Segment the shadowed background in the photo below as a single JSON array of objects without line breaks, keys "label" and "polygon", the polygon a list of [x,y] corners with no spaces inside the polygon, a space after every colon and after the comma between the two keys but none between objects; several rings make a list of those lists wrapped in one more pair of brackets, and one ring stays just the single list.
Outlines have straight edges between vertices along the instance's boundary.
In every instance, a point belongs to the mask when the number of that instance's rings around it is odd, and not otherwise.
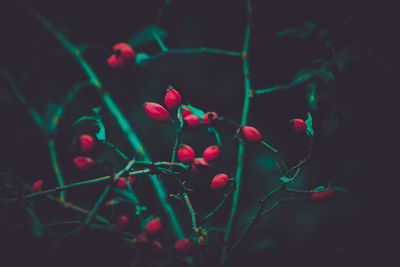
[{"label": "shadowed background", "polygon": [[[281,149],[291,163],[296,162],[304,151],[304,139],[289,132],[287,121],[295,117],[306,118],[307,112],[312,112],[315,132],[312,157],[291,187],[311,189],[329,183],[349,189],[353,195],[339,195],[330,202],[319,205],[303,202],[284,205],[262,220],[237,251],[231,264],[258,266],[327,261],[337,264],[386,261],[392,253],[391,245],[395,214],[391,209],[396,200],[393,147],[393,115],[397,114],[394,97],[399,73],[397,26],[399,22],[398,9],[390,6],[373,7],[331,4],[307,5],[284,2],[269,3],[255,0],[254,5],[254,29],[252,33],[249,53],[252,85],[255,90],[290,83],[299,69],[315,59],[333,60],[332,51],[319,37],[322,33],[327,40],[332,40],[336,53],[349,50],[344,58],[343,69],[332,67],[336,87],[330,83],[319,83],[316,91],[320,101],[316,110],[311,109],[307,86],[303,84],[290,89],[254,97],[248,123],[258,128],[269,143]],[[88,45],[84,54],[106,86],[155,160],[169,160],[175,137],[174,126],[153,122],[145,115],[142,105],[146,100],[162,103],[166,88],[171,84],[182,94],[184,103],[189,103],[206,111],[210,110],[236,121],[240,121],[243,95],[242,67],[239,59],[222,55],[166,55],[143,66],[132,65],[121,69],[110,69],[105,63],[115,43],[128,41],[132,36],[150,24],[157,24],[169,33],[164,40],[169,48],[207,47],[241,51],[246,21],[245,1],[172,1],[158,22],[157,15],[165,1],[125,1],[83,2],[46,0],[32,1],[31,6],[43,14],[74,44]],[[30,103],[44,116],[49,103],[60,103],[73,84],[86,79],[76,62],[59,44],[25,9],[9,0],[1,5],[0,27],[2,36],[0,66],[11,74]],[[65,264],[85,263],[102,265],[129,266],[131,250],[111,234],[87,230],[67,240],[57,249],[48,251],[55,238],[50,235],[35,240],[28,227],[1,231],[2,253],[6,261],[17,266],[34,261]],[[1,177],[15,177],[30,184],[39,178],[45,178],[45,187],[50,188],[56,185],[49,159],[46,141],[25,110],[15,98],[3,76],[0,80],[1,126]],[[279,184],[279,173],[272,161],[272,154],[263,147],[248,145],[245,174],[238,214],[231,239],[236,238],[245,224],[256,212],[257,200]],[[104,175],[108,170],[101,166],[89,172],[76,172],[72,160],[77,153],[72,144],[75,137],[82,133],[96,133],[90,125],[72,129],[73,122],[102,103],[93,90],[89,87],[82,90],[66,111],[57,136],[57,150],[66,181],[71,182]],[[217,203],[223,193],[209,194],[209,179],[192,176],[189,183],[196,190],[191,194],[194,209],[204,216]],[[218,129],[222,137],[223,157],[218,164],[218,170],[234,175],[235,171],[237,143],[234,137],[235,128],[222,124]],[[76,215],[38,198],[35,209],[42,221],[66,220]],[[102,184],[68,191],[67,197],[90,209],[103,189]],[[104,110],[103,117],[108,139],[130,157],[134,156],[111,116]],[[141,202],[158,216],[162,216],[149,182],[142,176],[135,188]],[[198,132],[185,134],[182,141],[193,146],[199,157],[205,146],[216,143],[212,135],[204,129]],[[16,224],[28,219],[23,207],[18,203],[3,208],[0,214],[2,226]],[[305,22],[312,22],[317,26],[313,33],[301,38],[288,35],[274,38],[276,33],[289,28],[302,28]],[[109,148],[99,145],[94,157],[112,162],[117,170],[124,164]],[[179,201],[171,200],[187,232],[190,228],[189,213]],[[227,204],[211,222],[213,226],[223,227],[230,210]],[[154,54],[160,51],[155,41],[133,48],[138,52]],[[117,214],[128,211],[123,205],[113,213],[105,209],[99,212],[114,219]],[[166,247],[176,242],[168,230],[161,236]],[[217,248],[211,245],[207,261],[212,261],[217,254]],[[175,193],[178,188],[169,181],[164,181],[169,192]],[[133,224],[131,231],[137,234],[139,228]],[[218,231],[212,235],[218,240]]]}]

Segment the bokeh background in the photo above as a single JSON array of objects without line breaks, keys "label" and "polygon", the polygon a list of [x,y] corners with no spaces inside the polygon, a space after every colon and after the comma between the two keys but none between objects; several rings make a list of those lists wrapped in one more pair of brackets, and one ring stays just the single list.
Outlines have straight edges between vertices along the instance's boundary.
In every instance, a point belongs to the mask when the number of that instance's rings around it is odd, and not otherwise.
[{"label": "bokeh background", "polygon": [[[319,59],[339,63],[328,67],[335,79],[325,82],[318,78],[311,80],[316,83],[317,108],[310,103],[310,91],[305,83],[283,91],[253,97],[248,123],[258,128],[269,143],[281,149],[289,162],[295,163],[304,154],[305,138],[289,132],[288,120],[297,117],[304,119],[311,112],[316,133],[311,157],[292,186],[308,190],[329,183],[349,189],[352,195],[339,194],[330,202],[317,205],[306,201],[282,206],[260,222],[231,259],[231,266],[257,266],[298,264],[335,265],[388,262],[395,253],[395,237],[397,190],[394,182],[398,179],[395,135],[398,110],[396,94],[399,74],[398,40],[399,8],[379,5],[374,7],[336,3],[307,4],[284,1],[274,2],[254,0],[254,27],[251,38],[249,58],[253,88],[258,89],[290,83],[297,72],[313,60]],[[207,111],[211,110],[235,121],[240,121],[243,96],[242,63],[236,58],[220,55],[166,55],[143,66],[131,65],[121,69],[111,69],[105,64],[114,43],[127,41],[146,26],[156,24],[166,31],[165,44],[171,48],[211,47],[237,51],[242,49],[246,20],[245,1],[190,1],[172,0],[159,20],[158,13],[165,3],[160,0],[136,1],[57,1],[42,0],[26,2],[46,17],[75,45],[87,45],[83,56],[89,61],[137,132],[154,160],[168,160],[170,156],[175,136],[174,126],[152,122],[145,114],[142,106],[145,101],[162,102],[166,88],[171,84],[183,95],[183,101]],[[11,74],[30,103],[45,117],[50,104],[59,104],[75,83],[86,79],[76,62],[44,28],[19,3],[4,0],[0,9],[1,49],[0,66]],[[60,265],[127,266],[134,263],[132,250],[113,235],[105,232],[86,230],[66,240],[57,248],[50,250],[56,235],[71,229],[59,227],[38,240],[33,236],[27,223],[26,227],[1,230],[1,253],[4,266],[22,266],[27,263]],[[5,78],[0,77],[1,146],[1,172],[2,184],[11,177],[30,183],[42,177],[46,188],[57,185],[50,163],[46,140],[14,96]],[[108,171],[104,165],[83,173],[75,170],[71,159],[78,154],[72,143],[80,133],[94,134],[96,130],[90,125],[72,128],[73,122],[102,103],[92,88],[86,87],[66,110],[56,137],[58,154],[67,183],[104,175]],[[274,164],[272,156],[264,147],[248,145],[243,188],[237,217],[232,236],[236,237],[257,209],[257,200],[279,184],[279,173]],[[209,177],[195,177],[188,177],[188,184],[195,190],[191,195],[194,207],[201,214],[205,214],[222,198],[222,193],[210,193],[208,189]],[[235,171],[237,143],[234,137],[235,128],[221,123],[218,128],[222,138],[223,157],[218,163],[218,170],[233,175]],[[34,209],[43,222],[72,218],[77,215],[39,198]],[[211,221],[214,230],[210,234],[214,240],[203,264],[211,264],[218,253],[218,241],[229,212],[229,203]],[[129,156],[135,156],[112,118],[103,108],[102,113],[108,139]],[[140,200],[155,215],[163,217],[149,182],[142,176],[135,188]],[[0,219],[2,227],[30,220],[21,203],[1,207]],[[97,185],[74,190],[68,193],[68,198],[90,209],[104,186]],[[199,155],[206,146],[215,143],[212,134],[203,129],[197,132],[184,134],[183,141],[192,146]],[[99,144],[93,157],[111,161],[116,169],[123,167],[123,163],[110,149]],[[189,234],[190,219],[184,206],[177,200],[170,200]],[[316,26],[310,33],[300,31],[301,38],[290,34],[276,38],[277,33],[286,29],[303,29],[306,22]],[[160,51],[155,41],[133,48],[138,52],[154,54]],[[100,213],[111,218],[129,211],[123,204],[113,211],[102,209]],[[161,238],[166,248],[176,242],[168,228]],[[164,183],[169,192],[176,193],[177,185],[165,178]],[[131,231],[138,234],[138,225],[132,225]],[[169,265],[177,266],[184,263],[178,261]]]}]

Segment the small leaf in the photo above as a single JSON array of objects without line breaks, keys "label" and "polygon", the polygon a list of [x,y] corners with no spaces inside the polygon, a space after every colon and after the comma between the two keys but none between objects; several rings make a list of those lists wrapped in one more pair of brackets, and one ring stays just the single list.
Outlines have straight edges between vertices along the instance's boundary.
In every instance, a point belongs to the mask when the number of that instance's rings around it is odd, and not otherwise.
[{"label": "small leaf", "polygon": [[136,64],[140,66],[145,66],[149,57],[148,54],[144,53],[138,53],[136,56]]},{"label": "small leaf", "polygon": [[179,127],[181,130],[184,124],[184,121],[181,113],[182,107],[182,106],[186,106],[184,105],[180,105],[178,108],[177,113],[178,119],[180,123]]},{"label": "small leaf", "polygon": [[191,110],[193,114],[201,119],[204,117],[205,113],[204,111],[191,105],[187,104],[186,106]]},{"label": "small leaf", "polygon": [[324,186],[320,186],[316,188],[312,191],[314,192],[318,192],[316,193],[321,192],[328,190],[324,187]]},{"label": "small leaf", "polygon": [[308,113],[308,116],[306,121],[305,121],[307,125],[307,130],[306,130],[309,134],[310,136],[314,136],[314,131],[312,127],[312,117],[310,113]]},{"label": "small leaf", "polygon": [[292,180],[289,178],[285,177],[281,177],[280,180],[284,183],[288,183]]},{"label": "small leaf", "polygon": [[134,35],[128,42],[132,47],[138,46],[147,43],[147,42],[155,40],[157,38],[154,36],[158,36],[160,38],[167,36],[167,32],[158,26],[154,25],[150,25],[144,29]]},{"label": "small leaf", "polygon": [[31,207],[27,206],[26,208],[29,215],[32,219],[32,232],[35,237],[41,237],[43,234],[43,227],[39,219]]},{"label": "small leaf", "polygon": [[96,136],[99,141],[103,141],[106,140],[106,134],[104,124],[103,124],[99,114],[100,112],[100,107],[97,107],[92,109],[96,116],[83,116],[74,122],[72,126],[74,126],[81,122],[86,121],[94,121],[99,130],[96,134]]}]

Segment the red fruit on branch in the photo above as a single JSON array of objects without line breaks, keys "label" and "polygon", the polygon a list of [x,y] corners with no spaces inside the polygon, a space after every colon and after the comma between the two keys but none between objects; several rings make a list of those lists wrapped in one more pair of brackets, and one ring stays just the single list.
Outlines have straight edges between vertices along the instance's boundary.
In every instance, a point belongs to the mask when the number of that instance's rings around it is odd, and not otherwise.
[{"label": "red fruit on branch", "polygon": [[219,120],[219,115],[218,117],[217,113],[213,112],[208,112],[204,115],[203,120],[204,124],[209,125],[210,125]]},{"label": "red fruit on branch", "polygon": [[[127,189],[128,187],[126,180],[124,177],[120,177],[122,178],[119,178],[118,183],[118,188],[123,189]],[[133,176],[129,176],[128,179],[131,186],[132,188],[135,181],[135,177]]]},{"label": "red fruit on branch", "polygon": [[210,163],[203,158],[195,158],[191,166],[193,171],[197,174],[199,174],[201,175],[206,173],[212,169],[215,168],[215,165],[211,163]]},{"label": "red fruit on branch", "polygon": [[192,114],[184,117],[184,127],[187,129],[193,130],[199,128],[201,125],[202,124],[200,118],[193,114]]},{"label": "red fruit on branch", "polygon": [[188,256],[193,255],[196,250],[197,250],[198,246],[198,245],[191,242],[189,238],[185,238],[177,241],[174,246],[174,251],[175,251],[177,255],[185,257]]},{"label": "red fruit on branch", "polygon": [[80,150],[85,153],[89,152],[93,150],[95,146],[95,141],[93,137],[89,135],[85,134],[79,137],[79,142]]},{"label": "red fruit on branch", "polygon": [[162,251],[163,249],[163,247],[161,243],[156,240],[151,240],[151,241],[148,245],[148,253],[152,254],[156,254]]},{"label": "red fruit on branch", "polygon": [[192,163],[195,157],[195,153],[193,149],[188,145],[187,145],[184,144],[179,147],[177,155],[179,160],[180,161],[185,164],[189,164]]},{"label": "red fruit on branch", "polygon": [[322,202],[331,199],[335,193],[335,191],[333,190],[324,190],[326,191],[317,192],[313,192],[310,197],[310,199],[314,202]]},{"label": "red fruit on branch", "polygon": [[175,89],[171,87],[167,90],[166,96],[165,94],[164,102],[167,108],[170,110],[176,109],[180,104],[181,102],[181,96],[179,92]]},{"label": "red fruit on branch", "polygon": [[184,118],[189,115],[192,115],[193,114],[191,110],[189,108],[183,107],[182,106],[181,111],[182,118]]},{"label": "red fruit on branch", "polygon": [[171,119],[169,112],[162,106],[160,104],[152,102],[147,102],[144,104],[144,108],[147,115],[153,120],[159,122],[169,122]]},{"label": "red fruit on branch", "polygon": [[211,188],[214,189],[221,189],[226,187],[228,183],[229,179],[228,175],[224,174],[217,174],[213,179],[211,184]]},{"label": "red fruit on branch", "polygon": [[256,142],[260,142],[262,139],[262,137],[260,133],[256,128],[249,126],[243,126],[237,130],[237,132],[238,136],[239,136],[248,142],[254,143]]},{"label": "red fruit on branch", "polygon": [[125,215],[121,215],[117,220],[115,223],[115,227],[120,231],[124,230],[125,229],[130,225],[130,221],[128,217]]},{"label": "red fruit on branch", "polygon": [[219,158],[220,154],[221,154],[221,150],[219,146],[215,146],[215,145],[213,146],[208,146],[203,152],[203,157],[206,161],[211,162],[212,162]]},{"label": "red fruit on branch", "polygon": [[144,233],[140,234],[135,238],[132,241],[133,244],[138,248],[143,248],[148,244],[149,240],[149,239],[146,234],[142,234]]},{"label": "red fruit on branch", "polygon": [[35,193],[42,191],[42,188],[43,180],[38,180],[33,183],[29,192],[30,194]]},{"label": "red fruit on branch", "polygon": [[96,161],[91,158],[87,157],[79,156],[74,159],[74,163],[77,169],[80,170],[85,170],[89,169],[95,165],[96,165]]},{"label": "red fruit on branch", "polygon": [[307,125],[305,121],[301,119],[293,119],[289,121],[289,124],[292,130],[299,133],[304,132],[307,130]]},{"label": "red fruit on branch", "polygon": [[162,231],[163,227],[159,219],[160,218],[156,218],[151,220],[146,224],[145,230],[148,236],[154,236],[158,234]]},{"label": "red fruit on branch", "polygon": [[129,44],[123,43],[119,43],[113,46],[113,54],[108,58],[107,62],[110,67],[115,68],[121,67],[135,60],[136,56],[136,54]]}]

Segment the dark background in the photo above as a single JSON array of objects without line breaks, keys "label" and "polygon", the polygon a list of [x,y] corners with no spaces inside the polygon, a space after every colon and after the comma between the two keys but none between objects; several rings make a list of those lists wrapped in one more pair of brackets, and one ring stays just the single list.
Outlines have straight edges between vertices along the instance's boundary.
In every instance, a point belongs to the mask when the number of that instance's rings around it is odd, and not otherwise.
[{"label": "dark background", "polygon": [[[289,162],[296,162],[304,151],[304,138],[292,134],[287,126],[288,120],[297,117],[305,119],[308,111],[312,113],[316,133],[311,158],[292,187],[310,189],[330,183],[350,189],[352,195],[338,194],[331,202],[317,205],[303,202],[283,205],[260,223],[237,251],[230,264],[256,266],[295,264],[341,265],[367,263],[383,264],[390,261],[395,251],[394,241],[397,195],[395,183],[397,179],[394,131],[398,123],[396,93],[398,89],[399,66],[398,41],[399,9],[392,6],[365,6],[335,3],[311,4],[254,0],[254,27],[251,38],[249,58],[253,88],[258,89],[290,83],[297,71],[311,61],[320,58],[332,61],[332,52],[317,35],[326,29],[326,38],[338,54],[350,47],[343,70],[333,65],[329,70],[335,75],[335,84],[319,82],[317,90],[320,100],[317,111],[308,105],[306,83],[290,89],[253,98],[248,124],[257,127],[272,145],[281,148]],[[162,103],[166,87],[171,84],[183,95],[183,101],[208,111],[212,110],[235,121],[240,121],[243,95],[242,67],[239,59],[220,55],[167,55],[142,67],[135,65],[116,70],[108,67],[106,63],[113,44],[126,41],[149,24],[157,24],[168,32],[165,42],[169,48],[207,47],[241,51],[246,22],[246,1],[185,1],[173,0],[159,21],[156,16],[165,1],[44,1],[27,2],[50,20],[74,45],[89,44],[83,55],[92,65],[144,143],[154,160],[169,160],[175,136],[174,126],[155,123],[146,117],[142,105],[146,100]],[[49,103],[60,103],[73,84],[86,79],[76,62],[60,45],[22,6],[10,1],[3,1],[0,11],[1,37],[0,65],[14,77],[28,101],[44,116]],[[127,266],[133,254],[132,250],[111,234],[98,231],[85,231],[67,240],[57,249],[48,251],[55,239],[50,234],[36,240],[28,227],[1,230],[2,255],[4,266],[21,266],[27,263],[58,264]],[[15,99],[4,77],[0,79],[1,123],[1,178],[12,177],[30,183],[44,177],[46,187],[50,188],[56,185],[49,159],[46,141],[25,110]],[[273,163],[271,154],[263,147],[249,145],[238,217],[232,235],[233,240],[256,210],[258,199],[279,184],[279,173]],[[101,101],[90,87],[84,89],[66,110],[57,138],[58,153],[67,183],[103,175],[108,170],[101,166],[83,174],[74,169],[72,158],[78,154],[71,143],[81,133],[95,133],[91,126],[71,129],[72,123],[81,116],[90,114],[91,108],[101,105]],[[194,208],[203,216],[222,198],[222,193],[211,194],[207,188],[210,178],[188,177],[191,186],[196,189],[192,194]],[[233,137],[235,128],[222,124],[218,129],[222,135],[223,157],[218,164],[218,170],[233,175],[235,171],[237,142]],[[43,222],[74,218],[76,214],[68,212],[39,198],[35,204],[35,210]],[[89,209],[104,187],[100,185],[69,191],[68,198]],[[111,116],[104,110],[103,117],[108,139],[130,156],[134,156]],[[17,224],[29,220],[21,203],[2,208],[0,215],[2,226]],[[141,200],[154,214],[163,217],[147,179],[140,179],[136,190]],[[183,141],[193,147],[199,156],[206,146],[215,142],[211,135],[204,129],[198,132],[185,134]],[[280,30],[302,27],[304,22],[313,22],[317,26],[315,32],[301,39],[291,36],[273,37]],[[124,165],[111,150],[100,145],[93,157],[110,161],[117,170]],[[171,201],[189,234],[190,220],[186,210],[178,201]],[[218,251],[218,231],[212,231],[213,241],[205,261],[210,265]],[[225,225],[229,210],[229,204],[210,222],[217,228]],[[154,54],[160,51],[155,41],[133,48],[138,52]],[[170,247],[175,241],[167,226],[161,238],[165,247]],[[105,209],[100,212],[112,219],[129,208],[121,206],[113,213]],[[164,181],[169,192],[177,192],[176,184]],[[62,233],[71,229],[56,228],[53,234]],[[139,230],[137,224],[130,229],[136,234]]]}]

